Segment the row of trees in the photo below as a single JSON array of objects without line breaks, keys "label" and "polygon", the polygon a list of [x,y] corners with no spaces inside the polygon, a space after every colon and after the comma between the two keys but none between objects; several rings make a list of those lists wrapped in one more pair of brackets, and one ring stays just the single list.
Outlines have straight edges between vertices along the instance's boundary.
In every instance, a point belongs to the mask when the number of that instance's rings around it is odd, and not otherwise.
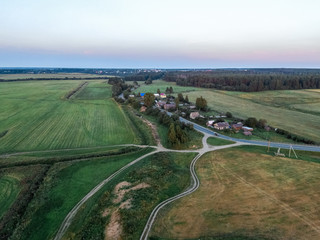
[{"label": "row of trees", "polygon": [[213,72],[201,72],[184,72],[182,75],[181,72],[171,73],[166,74],[164,78],[167,81],[176,82],[177,85],[219,89],[223,90],[240,91],[250,92],[272,90],[285,90],[308,89],[313,89],[320,88],[320,74],[310,73],[306,74],[292,73],[267,73],[245,72],[230,73],[228,72],[219,73]]}]

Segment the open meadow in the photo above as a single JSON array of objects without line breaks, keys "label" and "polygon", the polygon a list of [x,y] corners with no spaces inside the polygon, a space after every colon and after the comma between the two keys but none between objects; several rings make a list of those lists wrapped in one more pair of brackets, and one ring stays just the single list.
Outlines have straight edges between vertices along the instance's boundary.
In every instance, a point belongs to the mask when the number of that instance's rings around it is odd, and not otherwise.
[{"label": "open meadow", "polygon": [[131,122],[124,113],[122,109],[111,97],[111,87],[103,81],[92,81],[78,92],[77,92],[69,99],[64,98],[72,89],[76,89],[82,81],[31,81],[29,82],[11,82],[1,83],[0,94],[0,133],[5,133],[0,139],[0,153],[18,152],[29,151],[91,147],[129,143],[138,143]]},{"label": "open meadow", "polygon": [[301,239],[318,239],[320,235],[320,177],[319,153],[297,153],[301,160],[271,156],[273,152],[267,154],[265,148],[257,147],[238,147],[212,152],[206,154],[197,161],[196,170],[201,182],[200,188],[192,194],[173,203],[161,211],[153,227],[152,237],[163,239]]}]

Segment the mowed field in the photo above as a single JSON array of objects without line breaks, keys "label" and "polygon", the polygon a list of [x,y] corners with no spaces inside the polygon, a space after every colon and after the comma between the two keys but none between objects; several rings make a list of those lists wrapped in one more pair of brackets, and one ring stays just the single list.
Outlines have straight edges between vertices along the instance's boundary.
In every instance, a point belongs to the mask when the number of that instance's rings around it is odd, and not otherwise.
[{"label": "mowed field", "polygon": [[4,213],[8,210],[11,205],[15,200],[20,190],[19,181],[16,177],[9,174],[4,174],[6,175],[0,176],[0,219]]},{"label": "mowed field", "polygon": [[89,147],[129,143],[134,143],[136,139],[130,122],[122,110],[111,97],[111,93],[110,86],[103,81],[90,81],[87,86],[69,100],[65,100],[64,96],[84,81],[29,81],[27,82],[12,82],[0,83],[0,100],[2,104],[0,106],[0,133],[8,131],[4,136],[0,138],[0,153],[37,150],[63,149]]},{"label": "mowed field", "polygon": [[265,149],[254,147],[241,147],[208,153],[198,160],[196,170],[201,182],[200,188],[194,193],[175,202],[161,212],[156,221],[151,236],[166,239],[289,239],[320,239],[320,164],[311,161],[319,161],[320,155],[316,153],[308,153],[307,161],[276,157],[262,153]]}]

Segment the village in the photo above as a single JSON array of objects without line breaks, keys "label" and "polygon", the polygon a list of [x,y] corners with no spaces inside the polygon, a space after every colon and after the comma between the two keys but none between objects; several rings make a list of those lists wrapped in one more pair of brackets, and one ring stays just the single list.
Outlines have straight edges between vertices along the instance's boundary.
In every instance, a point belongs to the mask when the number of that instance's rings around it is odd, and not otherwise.
[{"label": "village", "polygon": [[[169,94],[163,93],[153,93],[153,103],[152,107],[171,112],[176,114],[181,117],[191,120],[206,127],[210,128],[227,133],[230,132],[237,133],[241,133],[245,136],[252,136],[254,129],[252,126],[245,126],[246,121],[241,119],[233,118],[231,113],[228,112],[215,115],[207,115],[205,110],[200,108],[195,104],[184,99],[181,93],[176,97]],[[137,95],[132,94],[128,95],[129,99],[136,98],[139,102],[141,106],[140,108],[140,112],[145,112],[147,109],[144,99],[146,95],[151,93],[140,93]],[[263,121],[259,127],[263,128],[267,132],[272,129]],[[259,122],[256,120],[257,124]]]}]

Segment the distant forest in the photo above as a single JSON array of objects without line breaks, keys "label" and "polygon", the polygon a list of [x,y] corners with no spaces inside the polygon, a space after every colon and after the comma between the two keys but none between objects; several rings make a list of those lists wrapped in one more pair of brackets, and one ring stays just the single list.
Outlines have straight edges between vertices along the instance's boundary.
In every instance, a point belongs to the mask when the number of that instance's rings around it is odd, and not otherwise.
[{"label": "distant forest", "polygon": [[320,70],[308,69],[250,69],[248,70],[217,70],[195,71],[187,71],[183,72],[179,71],[173,72],[168,72],[164,77],[164,81],[174,82],[178,85],[208,88],[213,88],[221,90],[252,92],[271,90],[285,90],[308,89],[315,89],[320,88]]}]

